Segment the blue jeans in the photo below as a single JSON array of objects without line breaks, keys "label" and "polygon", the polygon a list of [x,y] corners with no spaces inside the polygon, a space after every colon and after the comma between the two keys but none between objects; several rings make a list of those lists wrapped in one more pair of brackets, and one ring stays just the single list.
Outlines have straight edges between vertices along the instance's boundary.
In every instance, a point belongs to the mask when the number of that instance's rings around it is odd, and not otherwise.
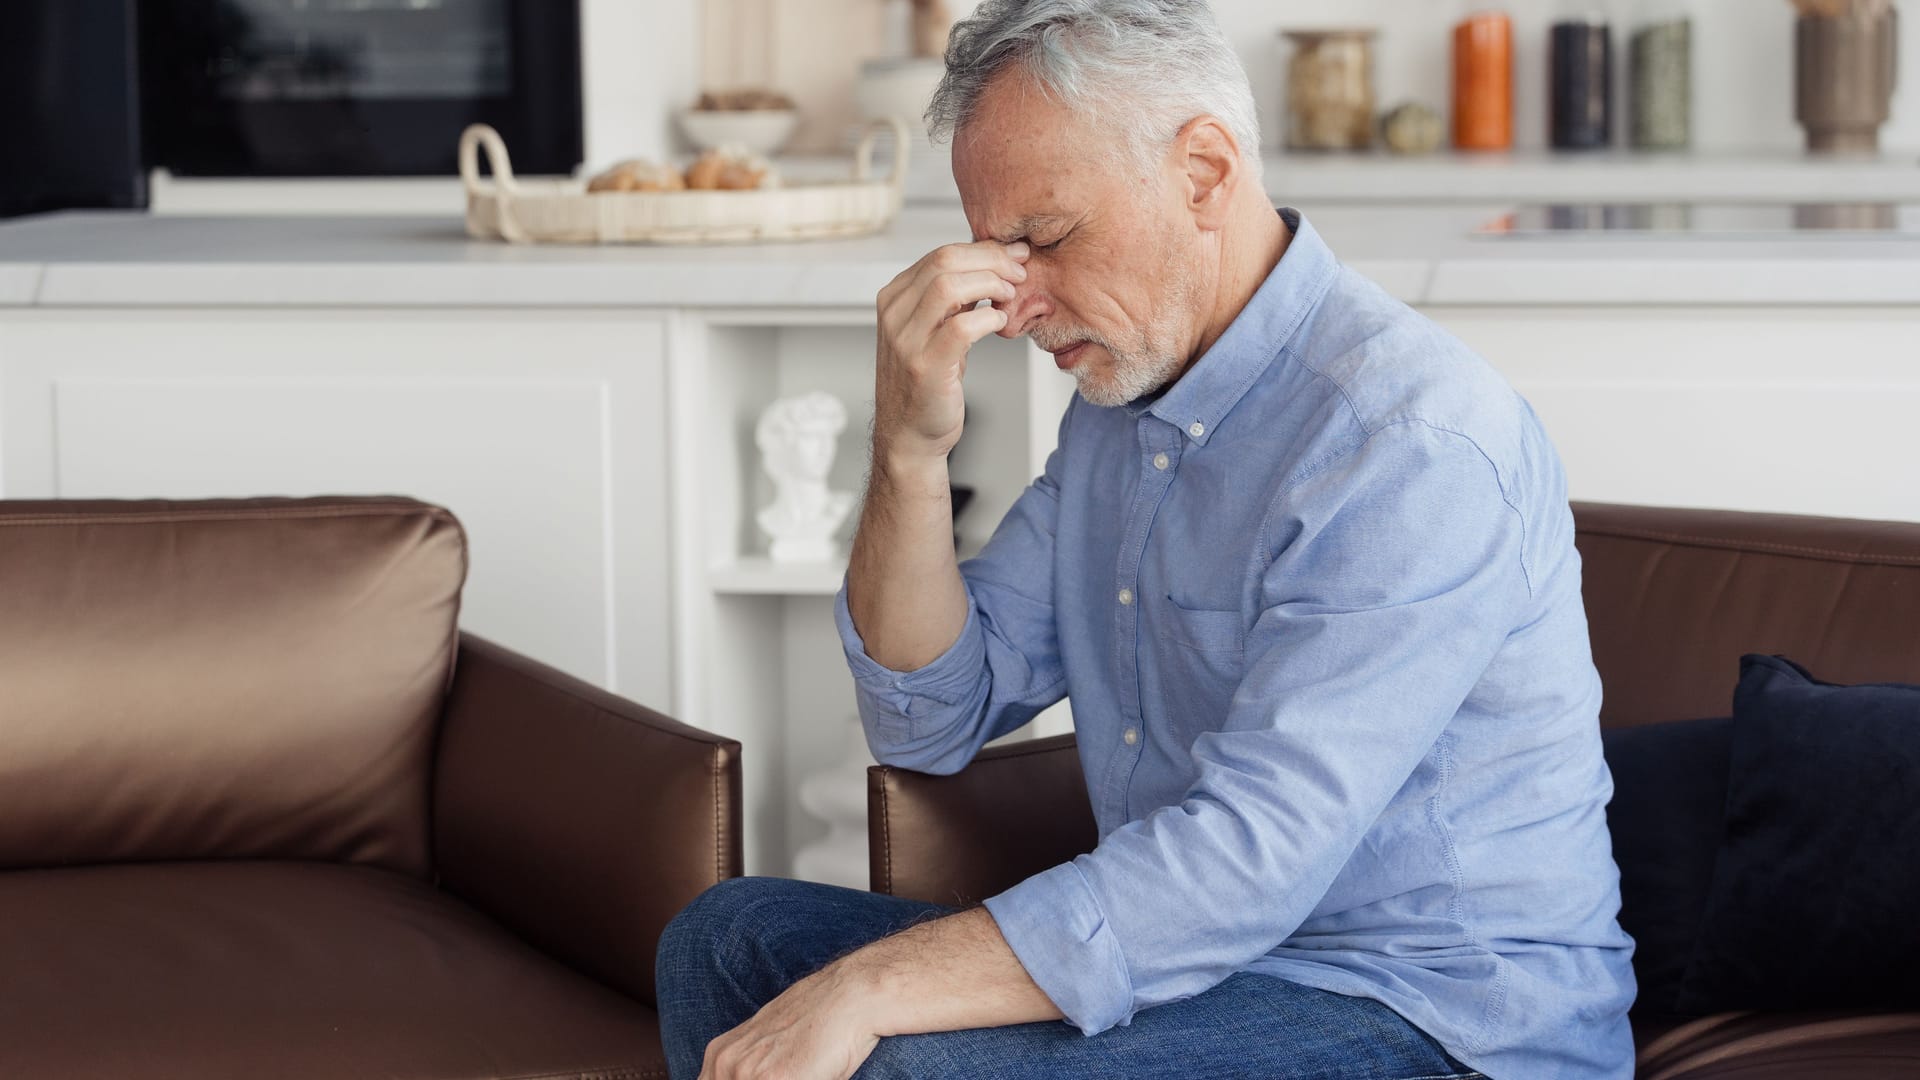
[{"label": "blue jeans", "polygon": [[[857,1079],[992,1080],[1099,1078],[1258,1078],[1262,1080],[1449,1080],[1479,1076],[1450,1057],[1437,1043],[1380,1003],[1307,988],[1273,977],[1242,973],[1195,997],[1142,1011],[1130,1023],[1089,1038],[1062,1021],[884,1038],[856,1075]],[[893,897],[786,879],[744,878],[721,883],[697,898],[666,928],[658,952],[657,991],[663,1040],[673,1080],[696,1080],[708,1041],[743,1022],[794,982],[870,941],[956,909]]]}]

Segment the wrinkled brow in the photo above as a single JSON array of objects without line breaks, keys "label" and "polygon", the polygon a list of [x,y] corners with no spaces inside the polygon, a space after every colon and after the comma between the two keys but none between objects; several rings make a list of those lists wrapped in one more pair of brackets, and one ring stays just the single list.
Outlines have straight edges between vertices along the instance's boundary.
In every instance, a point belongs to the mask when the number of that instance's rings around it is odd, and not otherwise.
[{"label": "wrinkled brow", "polygon": [[1057,223],[1063,219],[1060,215],[1048,213],[1026,215],[1003,230],[988,232],[984,238],[989,238],[1001,243],[1010,243],[1025,238],[1031,233]]}]

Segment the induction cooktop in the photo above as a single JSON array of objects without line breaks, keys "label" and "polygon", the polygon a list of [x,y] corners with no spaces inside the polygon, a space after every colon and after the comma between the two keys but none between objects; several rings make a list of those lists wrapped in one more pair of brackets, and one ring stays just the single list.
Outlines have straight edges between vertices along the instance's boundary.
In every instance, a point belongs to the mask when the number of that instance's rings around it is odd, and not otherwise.
[{"label": "induction cooktop", "polygon": [[1475,236],[1560,239],[1583,236],[1618,238],[1642,236],[1669,240],[1683,236],[1717,239],[1860,236],[1911,240],[1920,238],[1920,203],[1866,202],[1817,202],[1772,204],[1654,203],[1584,203],[1524,205],[1497,217],[1475,230]]}]

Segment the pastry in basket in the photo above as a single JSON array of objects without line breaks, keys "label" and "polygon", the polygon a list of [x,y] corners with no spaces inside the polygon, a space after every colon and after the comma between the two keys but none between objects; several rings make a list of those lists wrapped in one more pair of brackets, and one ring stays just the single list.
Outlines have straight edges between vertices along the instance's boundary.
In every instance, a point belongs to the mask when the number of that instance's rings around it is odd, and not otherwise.
[{"label": "pastry in basket", "polygon": [[779,176],[765,159],[736,145],[728,145],[707,151],[687,169],[685,179],[687,188],[697,190],[747,190],[780,186]]},{"label": "pastry in basket", "polygon": [[619,163],[591,179],[587,188],[591,193],[650,191],[675,191],[684,189],[688,186],[679,171],[670,165],[658,164],[642,159],[630,159]]}]

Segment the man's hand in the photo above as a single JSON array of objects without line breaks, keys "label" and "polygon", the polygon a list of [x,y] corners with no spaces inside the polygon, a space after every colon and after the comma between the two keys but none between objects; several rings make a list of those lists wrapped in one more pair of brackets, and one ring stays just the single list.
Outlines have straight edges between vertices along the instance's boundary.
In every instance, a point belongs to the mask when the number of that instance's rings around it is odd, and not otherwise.
[{"label": "man's hand", "polygon": [[1009,312],[996,308],[975,308],[980,301],[1010,302],[1016,297],[1015,286],[1026,279],[1027,243],[981,242],[943,246],[928,254],[882,289],[877,298],[878,334],[875,436],[876,458],[943,459],[960,437],[964,415],[962,381],[969,346],[1006,326]]},{"label": "man's hand", "polygon": [[710,1042],[699,1080],[845,1080],[862,1066],[883,1036],[1002,1026],[1062,1018],[1060,1012],[1025,972],[985,908],[977,908],[917,925],[859,949],[795,984],[760,1010],[753,1018]]},{"label": "man's hand", "polygon": [[878,1042],[877,1025],[868,1018],[844,968],[831,966],[792,985],[749,1020],[708,1043],[699,1080],[847,1080],[869,1056]]}]

